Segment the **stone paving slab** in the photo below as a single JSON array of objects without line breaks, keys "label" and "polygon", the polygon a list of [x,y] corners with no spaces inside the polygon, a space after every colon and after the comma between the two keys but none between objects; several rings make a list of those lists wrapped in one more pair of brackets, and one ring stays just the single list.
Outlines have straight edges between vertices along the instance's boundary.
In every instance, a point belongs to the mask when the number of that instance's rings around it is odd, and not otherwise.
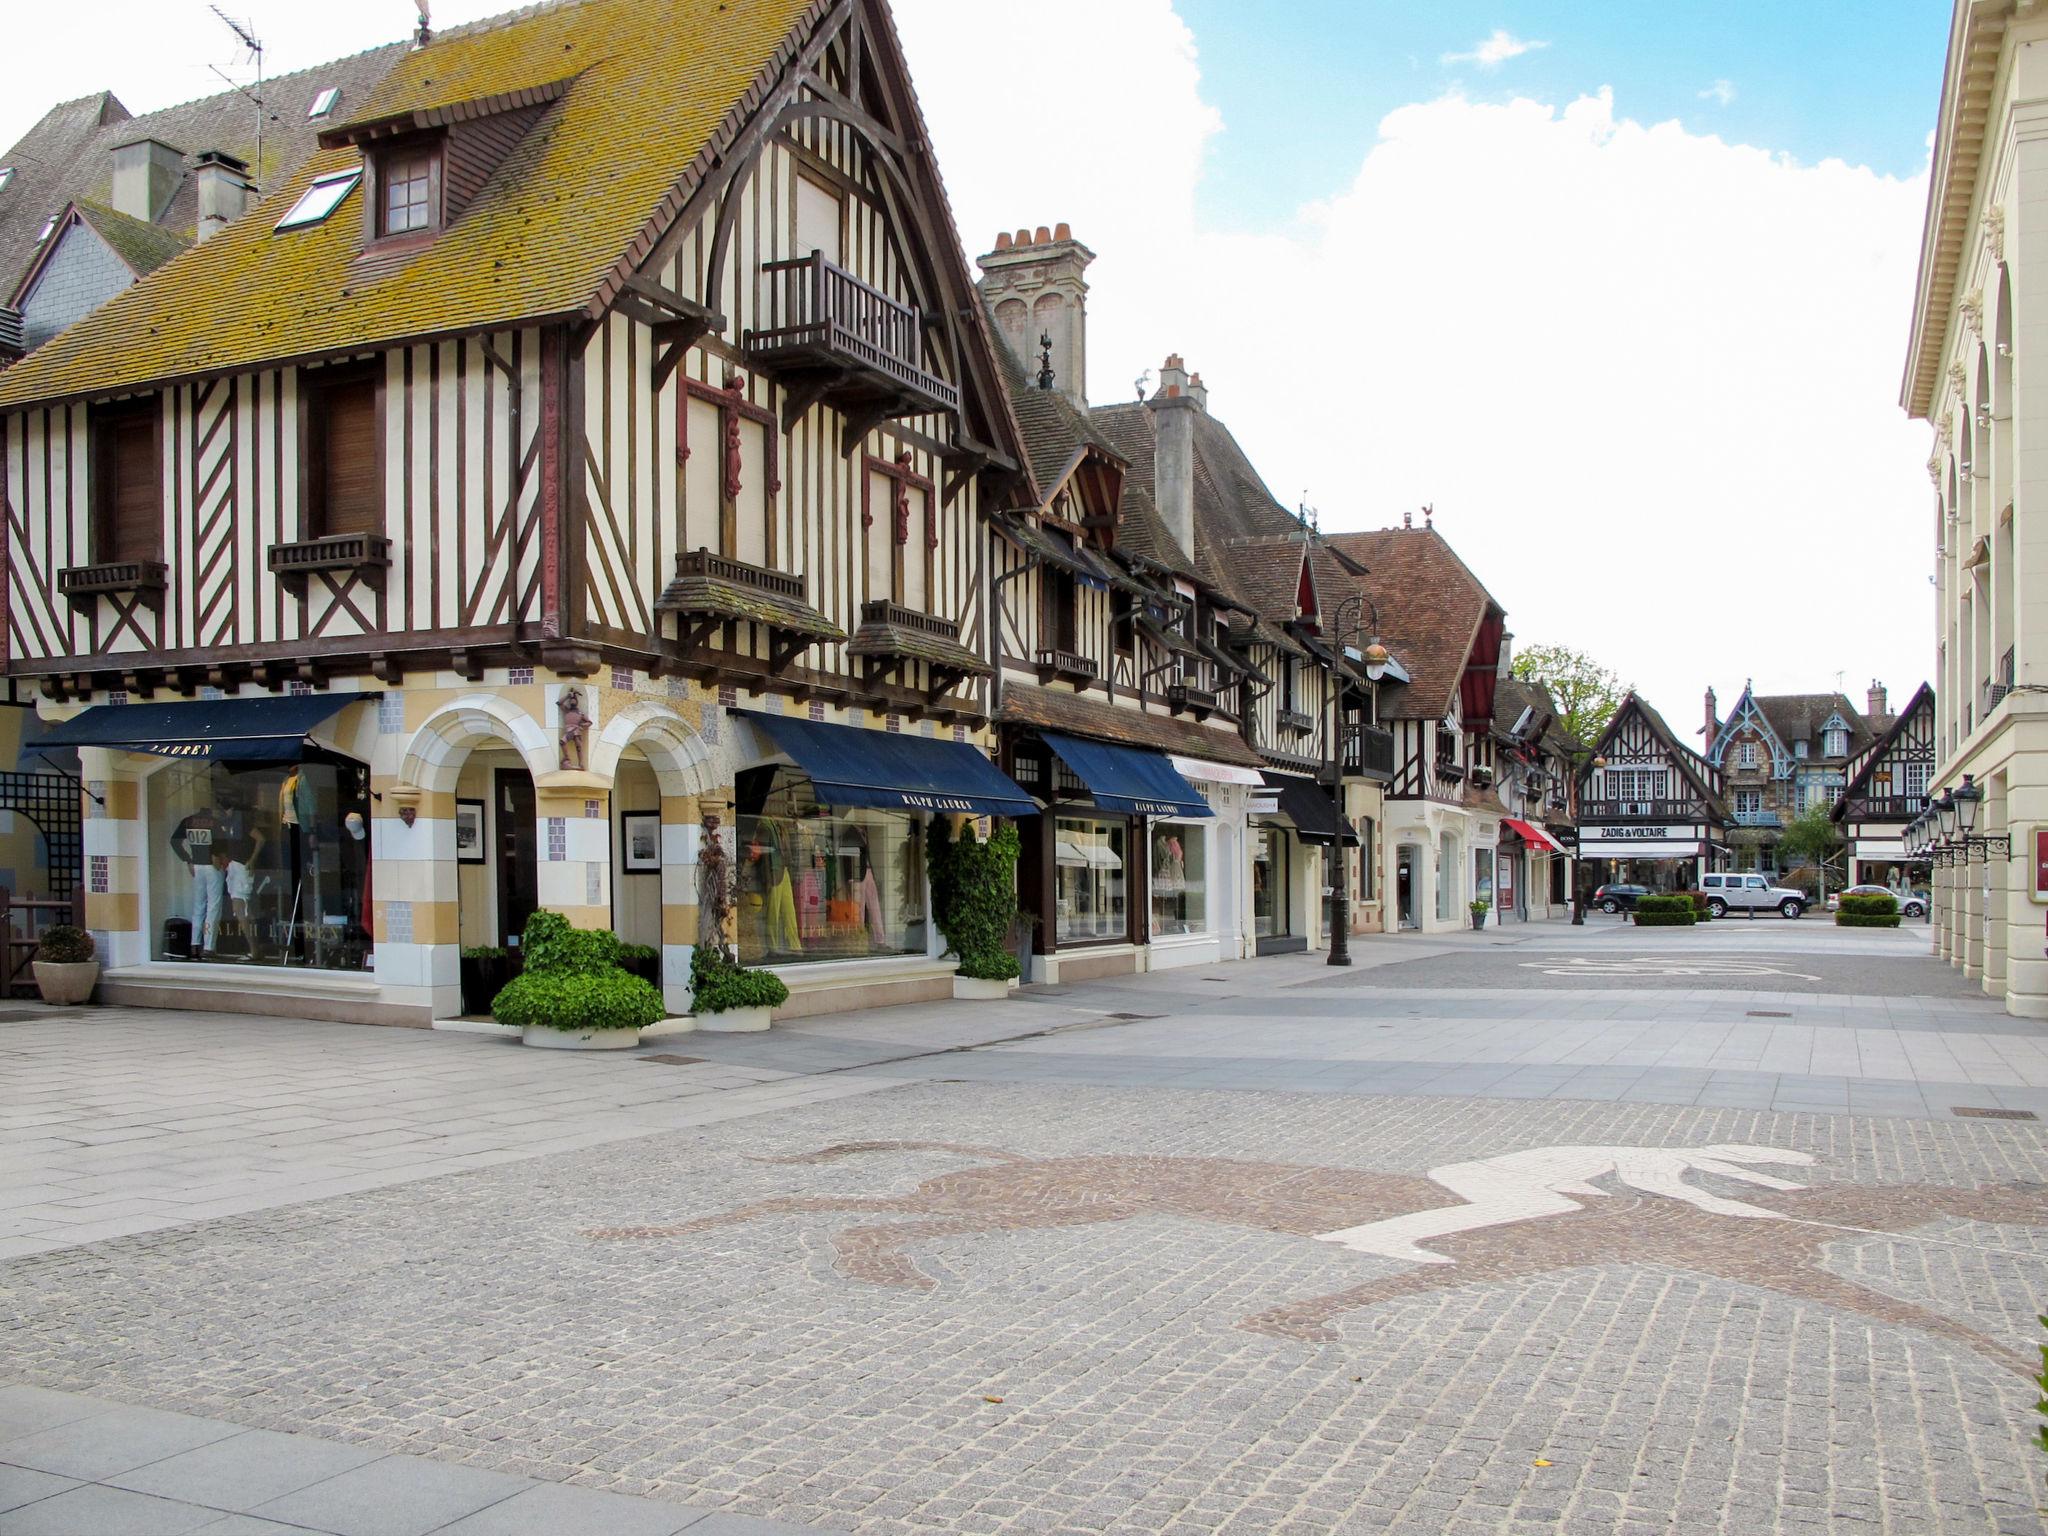
[{"label": "stone paving slab", "polygon": [[[189,1531],[218,1536],[261,1536],[281,1532],[345,1536],[671,1536],[687,1529],[695,1536],[767,1536],[820,1529],[734,1516],[721,1510],[568,1486],[291,1433],[277,1433],[195,1415],[136,1409],[82,1395],[0,1384],[0,1536],[172,1536]],[[39,1469],[53,1460],[126,1469],[113,1475],[60,1476]],[[198,1449],[164,1452],[185,1443]]]},{"label": "stone paving slab", "polygon": [[[2048,1142],[2035,1126],[1615,1103],[933,1082],[637,1141],[596,1175],[580,1158],[489,1168],[65,1250],[9,1266],[23,1321],[10,1340],[10,1366],[37,1384],[186,1409],[444,1464],[869,1531],[1173,1533],[1791,1531],[1824,1524],[1905,1532],[2038,1532],[2047,1496],[2024,1363],[2048,1299]],[[1811,1217],[1736,1219],[1600,1175],[1557,1215],[1521,1215],[1458,1241],[1450,1264],[1413,1263],[1314,1239],[1375,1214],[1461,1207],[1430,1169],[1530,1149],[1723,1147],[1781,1149],[1787,1193],[1695,1173],[1695,1191]],[[230,1286],[264,1302],[226,1315],[217,1300]]]}]

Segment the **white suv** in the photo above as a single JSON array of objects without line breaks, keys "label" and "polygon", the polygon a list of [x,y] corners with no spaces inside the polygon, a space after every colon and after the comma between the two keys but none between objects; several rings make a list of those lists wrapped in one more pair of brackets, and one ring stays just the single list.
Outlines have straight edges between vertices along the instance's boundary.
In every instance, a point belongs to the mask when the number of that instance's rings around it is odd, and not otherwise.
[{"label": "white suv", "polygon": [[1795,919],[1801,916],[1808,902],[1807,896],[1799,890],[1774,886],[1762,874],[1720,873],[1703,875],[1701,889],[1706,896],[1708,909],[1714,918],[1721,918],[1731,909],[1757,910],[1774,908],[1787,918]]}]

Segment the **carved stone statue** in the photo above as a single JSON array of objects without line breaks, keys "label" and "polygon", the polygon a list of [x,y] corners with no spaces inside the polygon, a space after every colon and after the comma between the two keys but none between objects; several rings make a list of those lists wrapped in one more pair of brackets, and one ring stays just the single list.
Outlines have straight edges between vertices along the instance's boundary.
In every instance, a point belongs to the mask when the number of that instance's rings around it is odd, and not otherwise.
[{"label": "carved stone statue", "polygon": [[581,770],[587,767],[587,736],[591,721],[582,708],[580,690],[569,687],[561,696],[558,707],[560,716],[559,743],[560,768]]},{"label": "carved stone statue", "polygon": [[716,814],[705,814],[702,823],[703,835],[698,857],[697,889],[698,899],[698,944],[712,946],[723,952],[731,907],[730,868],[719,832],[721,817]]}]

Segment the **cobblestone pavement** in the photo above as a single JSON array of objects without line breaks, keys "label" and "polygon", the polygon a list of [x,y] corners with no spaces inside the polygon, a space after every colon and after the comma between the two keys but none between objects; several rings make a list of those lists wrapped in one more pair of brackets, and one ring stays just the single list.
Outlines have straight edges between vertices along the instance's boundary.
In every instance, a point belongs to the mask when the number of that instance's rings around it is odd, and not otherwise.
[{"label": "cobblestone pavement", "polygon": [[[1610,935],[1550,930],[1368,946],[1351,979],[1299,958],[1126,979],[975,1008],[904,1009],[649,1047],[699,1064],[546,1056],[471,1037],[254,1022],[237,1039],[316,1101],[322,1076],[376,1077],[380,1115],[471,1108],[450,1085],[475,1072],[517,1099],[506,1160],[450,1169],[430,1138],[382,1183],[56,1246],[0,1267],[10,1318],[1,1373],[28,1384],[457,1468],[854,1532],[1920,1532],[2042,1533],[2048,1494],[2025,1371],[2048,1300],[2048,1143],[2039,1124],[1952,1114],[2028,1093],[2045,1029],[1999,1015],[1911,952],[1841,945],[1816,923],[1811,936],[1726,949],[1792,967],[1876,957],[1916,965],[1912,983],[1875,1002],[1854,991],[1712,992],[1678,976],[1641,977],[1628,997],[1548,978],[1520,989],[1378,985],[1415,962],[1612,954]],[[97,1116],[150,1112],[145,1028],[189,1047],[177,1015],[33,1024],[54,1046],[0,1033],[7,1071],[67,1054],[78,1107],[39,1125],[38,1171],[61,1181]],[[579,1118],[699,1113],[733,1100],[743,1111],[705,1122],[640,1120],[576,1144]],[[1798,1112],[1770,1106],[1827,1066],[1843,1093]],[[726,1086],[620,1102],[691,1073]],[[1723,1082],[1677,1103],[1685,1071]],[[121,1049],[80,1049],[95,1029]]]}]

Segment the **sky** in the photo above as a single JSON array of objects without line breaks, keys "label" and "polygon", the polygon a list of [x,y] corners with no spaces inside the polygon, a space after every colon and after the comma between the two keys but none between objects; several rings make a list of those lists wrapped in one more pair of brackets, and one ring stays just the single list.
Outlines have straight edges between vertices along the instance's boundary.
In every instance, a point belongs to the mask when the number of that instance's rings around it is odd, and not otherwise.
[{"label": "sky", "polygon": [[[1949,8],[1942,0],[1571,0],[1265,0],[896,0],[898,19],[967,255],[988,251],[998,230],[1068,221],[1092,250],[1088,388],[1094,401],[1130,398],[1140,373],[1181,352],[1285,506],[1311,505],[1326,530],[1388,527],[1424,507],[1504,608],[1518,644],[1567,643],[1600,656],[1686,733],[1699,726],[1703,690],[1820,691],[1884,680],[1897,702],[1933,669],[1926,430],[1897,407]],[[207,7],[182,0],[83,0],[10,18],[10,54],[35,62],[0,99],[0,144],[11,143],[52,102],[107,87],[140,112],[249,80],[247,59]],[[411,0],[226,0],[262,39],[273,75],[407,35]],[[503,8],[438,0],[442,26]]]}]

